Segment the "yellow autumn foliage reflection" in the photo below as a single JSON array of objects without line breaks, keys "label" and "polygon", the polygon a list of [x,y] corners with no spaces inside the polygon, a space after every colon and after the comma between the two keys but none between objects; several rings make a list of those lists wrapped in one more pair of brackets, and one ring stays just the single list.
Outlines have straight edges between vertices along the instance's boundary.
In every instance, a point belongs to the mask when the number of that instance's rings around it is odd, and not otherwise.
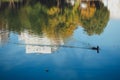
[{"label": "yellow autumn foliage reflection", "polygon": [[[2,17],[4,14],[5,21],[8,25],[10,30],[17,32],[19,32],[18,33],[27,29],[28,30],[32,33],[38,35],[40,35],[45,34],[47,37],[55,39],[54,38],[59,36],[65,39],[71,36],[73,36],[72,35],[74,31],[78,26],[82,26],[84,29],[88,34],[89,35],[98,34],[102,33],[109,19],[109,12],[107,8],[105,7],[104,7],[103,3],[99,1],[98,2],[91,2],[93,3],[85,8],[80,8],[80,4],[77,2],[72,6],[67,5],[63,4],[65,5],[62,4],[58,6],[53,4],[43,3],[45,4],[39,3],[36,0],[36,3],[28,5],[28,3],[26,6],[26,4],[21,7],[20,8],[15,10],[14,8],[13,10],[11,9],[5,8],[4,13],[0,14]],[[96,6],[96,4],[94,3],[98,3],[100,4],[100,8]],[[48,7],[48,5],[53,5],[50,7]],[[1,20],[3,19],[1,18],[0,18]]]},{"label": "yellow autumn foliage reflection", "polygon": [[94,16],[96,9],[95,7],[88,7],[90,8],[82,9],[81,11],[81,15],[83,19],[88,19]]},{"label": "yellow autumn foliage reflection", "polygon": [[60,9],[57,7],[53,7],[49,9],[48,9],[47,13],[50,15],[53,15],[60,12]]}]

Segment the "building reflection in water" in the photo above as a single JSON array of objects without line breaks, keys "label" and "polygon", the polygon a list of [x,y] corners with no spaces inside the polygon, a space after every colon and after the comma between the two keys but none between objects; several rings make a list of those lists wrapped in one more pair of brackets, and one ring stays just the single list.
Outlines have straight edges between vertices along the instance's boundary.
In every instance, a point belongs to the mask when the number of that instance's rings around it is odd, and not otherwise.
[{"label": "building reflection in water", "polygon": [[9,36],[9,32],[1,32],[0,30],[0,45],[3,45],[8,42]]},{"label": "building reflection in water", "polygon": [[43,36],[39,36],[31,34],[27,31],[25,31],[23,32],[19,35],[19,40],[24,42],[25,45],[26,43],[26,52],[27,54],[32,53],[40,53],[49,54],[57,50],[58,48],[58,46],[51,47],[50,45],[63,45],[64,44],[63,40],[59,38],[60,39],[54,39],[56,40],[50,39],[44,35]]},{"label": "building reflection in water", "polygon": [[9,38],[9,31],[7,29],[7,24],[5,24],[1,23],[0,28],[0,45],[3,45],[7,43]]}]

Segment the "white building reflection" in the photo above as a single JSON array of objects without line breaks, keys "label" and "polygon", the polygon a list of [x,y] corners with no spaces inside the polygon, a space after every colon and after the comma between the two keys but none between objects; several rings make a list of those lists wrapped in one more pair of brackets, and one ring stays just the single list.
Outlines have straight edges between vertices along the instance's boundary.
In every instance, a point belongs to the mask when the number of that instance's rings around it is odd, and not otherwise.
[{"label": "white building reflection", "polygon": [[75,4],[76,0],[66,0],[66,3],[71,4],[73,6]]},{"label": "white building reflection", "polygon": [[5,32],[1,31],[3,32],[0,31],[0,45],[3,45],[8,42],[9,36],[9,32],[3,31]]},{"label": "white building reflection", "polygon": [[7,24],[2,25],[4,24],[0,25],[0,45],[3,45],[8,42],[9,36],[9,31],[7,29]]},{"label": "white building reflection", "polygon": [[26,45],[26,53],[29,53],[27,54],[32,53],[40,53],[49,54],[57,50],[58,48],[58,46],[50,46],[53,45],[63,45],[64,43],[62,39],[58,39],[52,40],[45,36],[40,36],[42,37],[31,34],[30,35],[28,31],[25,31],[20,34],[22,35],[19,35],[19,40],[24,41],[24,42]]},{"label": "white building reflection", "polygon": [[120,0],[102,0],[105,6],[107,6],[110,11],[110,18],[115,19],[120,19],[120,9],[119,11],[120,7]]}]

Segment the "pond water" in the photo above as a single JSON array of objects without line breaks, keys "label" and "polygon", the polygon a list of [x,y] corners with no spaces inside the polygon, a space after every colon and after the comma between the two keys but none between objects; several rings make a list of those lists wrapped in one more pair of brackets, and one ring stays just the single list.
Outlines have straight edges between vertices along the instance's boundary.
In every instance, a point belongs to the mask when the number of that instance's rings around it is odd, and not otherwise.
[{"label": "pond water", "polygon": [[[51,9],[46,8],[46,2],[45,6],[37,3],[27,5],[27,7],[25,3],[18,9],[9,8],[5,7],[1,9],[0,14],[0,80],[119,80],[120,70],[120,37],[119,39],[120,31],[120,19],[116,19],[108,16],[110,11],[101,13],[102,8],[104,11],[104,7],[100,8],[100,9],[96,7],[96,11],[94,14],[94,10],[91,11],[89,16],[86,10],[83,10],[76,12],[76,5],[72,6],[66,5],[70,8],[66,8],[61,11],[57,10],[60,9],[55,7],[49,8]],[[96,49],[91,49],[96,47],[99,46],[99,54]],[[72,11],[70,10],[73,6]],[[95,9],[92,7],[91,9]]]}]

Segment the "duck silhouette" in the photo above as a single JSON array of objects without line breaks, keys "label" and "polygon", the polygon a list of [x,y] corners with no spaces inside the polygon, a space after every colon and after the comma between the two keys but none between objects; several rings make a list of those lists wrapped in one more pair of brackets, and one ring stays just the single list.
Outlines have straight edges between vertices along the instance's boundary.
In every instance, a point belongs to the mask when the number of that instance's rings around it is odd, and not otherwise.
[{"label": "duck silhouette", "polygon": [[96,47],[91,47],[92,50],[96,50],[98,54],[100,49],[99,46]]}]

